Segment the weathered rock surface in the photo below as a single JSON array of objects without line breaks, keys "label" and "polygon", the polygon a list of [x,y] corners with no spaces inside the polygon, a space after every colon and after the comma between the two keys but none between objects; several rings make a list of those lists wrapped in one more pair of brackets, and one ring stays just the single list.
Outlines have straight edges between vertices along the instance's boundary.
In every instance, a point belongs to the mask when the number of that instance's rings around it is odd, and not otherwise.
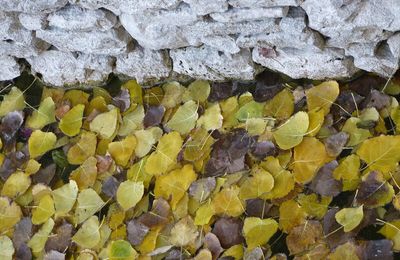
[{"label": "weathered rock surface", "polygon": [[3,68],[0,74],[0,80],[11,80],[20,74],[21,63],[29,63],[33,73],[39,73],[46,83],[58,86],[69,84],[88,84],[104,81],[110,72],[137,79],[141,82],[154,81],[180,74],[192,77],[213,80],[235,79],[250,80],[264,67],[287,74],[291,77],[318,79],[351,77],[360,70],[371,71],[388,78],[399,67],[400,45],[400,1],[396,0],[229,0],[69,0],[0,0],[0,64]]}]

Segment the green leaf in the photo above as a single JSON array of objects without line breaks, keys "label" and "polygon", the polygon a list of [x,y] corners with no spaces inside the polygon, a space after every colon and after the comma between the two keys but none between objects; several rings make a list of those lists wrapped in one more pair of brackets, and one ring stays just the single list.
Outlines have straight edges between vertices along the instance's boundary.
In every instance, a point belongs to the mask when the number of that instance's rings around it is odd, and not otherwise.
[{"label": "green leaf", "polygon": [[43,127],[56,121],[55,118],[55,102],[54,104],[52,97],[48,97],[42,101],[39,106],[38,110],[34,110],[31,116],[27,119],[26,126],[33,129],[42,129]]},{"label": "green leaf", "polygon": [[348,232],[352,230],[358,226],[361,222],[363,218],[363,206],[361,205],[360,207],[356,208],[344,208],[339,211],[335,214],[335,218],[338,223],[344,227],[344,232]]},{"label": "green leaf", "polygon": [[128,180],[123,182],[122,182],[118,188],[116,195],[117,200],[120,205],[125,211],[133,207],[140,201],[144,194],[144,187],[143,182],[136,182]]},{"label": "green leaf", "polygon": [[80,228],[72,238],[72,242],[73,241],[83,248],[94,248],[100,241],[99,222],[97,216],[93,216],[84,222]]},{"label": "green leaf", "polygon": [[16,111],[20,111],[24,109],[26,105],[25,106],[25,101],[24,97],[23,92],[16,87],[12,87],[10,91],[7,95],[5,95],[3,100],[0,104],[0,117],[4,116],[10,112]]},{"label": "green leaf", "polygon": [[247,217],[244,221],[243,229],[243,233],[246,240],[248,246],[248,250],[252,250],[256,247],[261,246],[267,243],[270,238],[275,234],[278,229],[278,224],[275,220],[271,219],[273,218],[263,219],[255,217]]},{"label": "green leaf", "polygon": [[273,133],[276,142],[280,148],[286,150],[292,148],[296,146],[302,142],[303,138],[306,133],[309,126],[309,120],[307,112],[298,112],[287,120],[287,121],[277,128]]},{"label": "green leaf", "polygon": [[197,109],[198,109],[198,105],[193,101],[189,101],[184,104],[178,108],[178,109],[173,116],[168,122],[166,126],[172,130],[177,131],[181,134],[184,135],[190,132],[194,127],[198,118]]},{"label": "green leaf", "polygon": [[105,204],[98,194],[94,190],[89,188],[89,189],[82,190],[79,194],[77,200],[77,206],[75,212],[75,221],[78,225],[79,224],[83,222],[87,219],[93,215],[102,208]]},{"label": "green leaf", "polygon": [[68,136],[73,136],[78,135],[80,131],[82,126],[83,115],[85,107],[83,104],[79,104],[75,106],[65,114],[61,120],[60,119],[59,127],[62,132]]},{"label": "green leaf", "polygon": [[250,101],[241,107],[236,113],[236,115],[235,115],[238,120],[243,122],[250,118],[259,118],[263,117],[264,103],[260,103],[255,101]]}]

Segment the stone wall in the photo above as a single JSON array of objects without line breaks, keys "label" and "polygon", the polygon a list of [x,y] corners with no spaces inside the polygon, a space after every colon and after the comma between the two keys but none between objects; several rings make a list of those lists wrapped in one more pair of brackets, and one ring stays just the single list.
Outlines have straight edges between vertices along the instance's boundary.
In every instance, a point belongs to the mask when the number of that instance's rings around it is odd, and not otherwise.
[{"label": "stone wall", "polygon": [[398,67],[400,53],[400,0],[394,0],[104,0],[0,0],[0,81],[9,80],[18,76],[22,70],[30,67],[32,73],[40,74],[45,82],[58,86],[69,84],[102,82],[110,72],[135,78],[143,82],[182,75],[213,80],[236,79],[250,80],[265,67],[284,73],[293,78],[308,78],[317,79],[350,77],[360,70],[372,71],[388,78]]}]

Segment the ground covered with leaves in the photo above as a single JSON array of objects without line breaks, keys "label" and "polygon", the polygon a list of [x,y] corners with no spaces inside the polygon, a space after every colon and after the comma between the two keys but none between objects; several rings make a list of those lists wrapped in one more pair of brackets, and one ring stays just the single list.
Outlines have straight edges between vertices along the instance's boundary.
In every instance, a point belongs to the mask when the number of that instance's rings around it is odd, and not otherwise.
[{"label": "ground covered with leaves", "polygon": [[368,74],[350,82],[286,82],[277,75],[266,72],[258,76],[257,81],[248,83],[233,82],[215,83],[199,80],[185,84],[170,82],[144,90],[135,81],[115,82],[107,88],[61,90],[18,82],[1,89],[0,118],[1,151],[0,156],[0,259],[171,259],[339,259],[395,259],[400,248],[400,135],[400,108],[399,103],[400,81],[397,77],[388,82]]}]

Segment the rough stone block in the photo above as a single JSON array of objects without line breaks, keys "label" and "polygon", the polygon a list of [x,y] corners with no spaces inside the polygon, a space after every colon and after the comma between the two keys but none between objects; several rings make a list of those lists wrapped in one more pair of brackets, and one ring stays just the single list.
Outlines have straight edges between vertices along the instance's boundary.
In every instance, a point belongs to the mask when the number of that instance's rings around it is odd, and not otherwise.
[{"label": "rough stone block", "polygon": [[64,6],[68,3],[68,0],[0,0],[0,10],[11,12],[20,12],[36,14],[41,13],[49,13],[54,11]]},{"label": "rough stone block", "polygon": [[109,11],[101,10],[92,10],[84,9],[80,7],[76,6],[67,6],[49,15],[48,18],[49,26],[56,27],[64,30],[73,31],[86,31],[96,29],[103,31],[109,30],[117,24],[117,17]]},{"label": "rough stone block", "polygon": [[280,49],[276,50],[272,56],[265,48],[256,47],[253,51],[253,60],[262,65],[271,69],[284,73],[293,78],[307,78],[318,79],[341,78],[346,78],[351,76],[358,70],[354,66],[351,58],[344,56],[344,50],[327,48],[321,51],[309,50],[302,50],[290,48]]},{"label": "rough stone block", "polygon": [[267,18],[277,18],[286,16],[288,12],[288,7],[273,7],[269,8],[264,8],[238,9],[234,8],[222,13],[213,13],[209,15],[216,21],[226,23],[237,22],[247,21],[254,20],[261,20]]},{"label": "rough stone block", "polygon": [[227,10],[228,8],[228,4],[226,0],[215,0],[211,1],[207,0],[183,0],[187,3],[188,3],[195,13],[199,15],[204,15],[216,12],[223,12]]},{"label": "rough stone block", "polygon": [[283,6],[297,6],[304,0],[228,0],[228,2],[231,6],[236,7],[242,8],[251,7],[262,7]]},{"label": "rough stone block", "polygon": [[256,72],[254,65],[251,59],[251,54],[249,50],[243,48],[239,53],[231,54],[222,52],[210,47],[202,46],[198,48],[194,47],[189,47],[181,49],[171,50],[170,55],[173,61],[173,71],[196,78],[211,80],[237,79],[248,80],[253,79]]},{"label": "rough stone block", "polygon": [[47,24],[47,14],[34,14],[20,13],[18,17],[19,19],[19,21],[23,27],[29,30],[37,30],[44,29]]},{"label": "rough stone block", "polygon": [[20,75],[20,65],[16,62],[15,58],[9,56],[3,55],[1,56],[0,57],[0,81],[10,80]]},{"label": "rough stone block", "polygon": [[167,52],[163,51],[155,51],[138,47],[133,51],[123,55],[118,56],[114,72],[118,74],[123,74],[132,77],[136,78],[139,82],[143,82],[147,80],[168,77],[171,70],[171,66],[169,58]]}]

